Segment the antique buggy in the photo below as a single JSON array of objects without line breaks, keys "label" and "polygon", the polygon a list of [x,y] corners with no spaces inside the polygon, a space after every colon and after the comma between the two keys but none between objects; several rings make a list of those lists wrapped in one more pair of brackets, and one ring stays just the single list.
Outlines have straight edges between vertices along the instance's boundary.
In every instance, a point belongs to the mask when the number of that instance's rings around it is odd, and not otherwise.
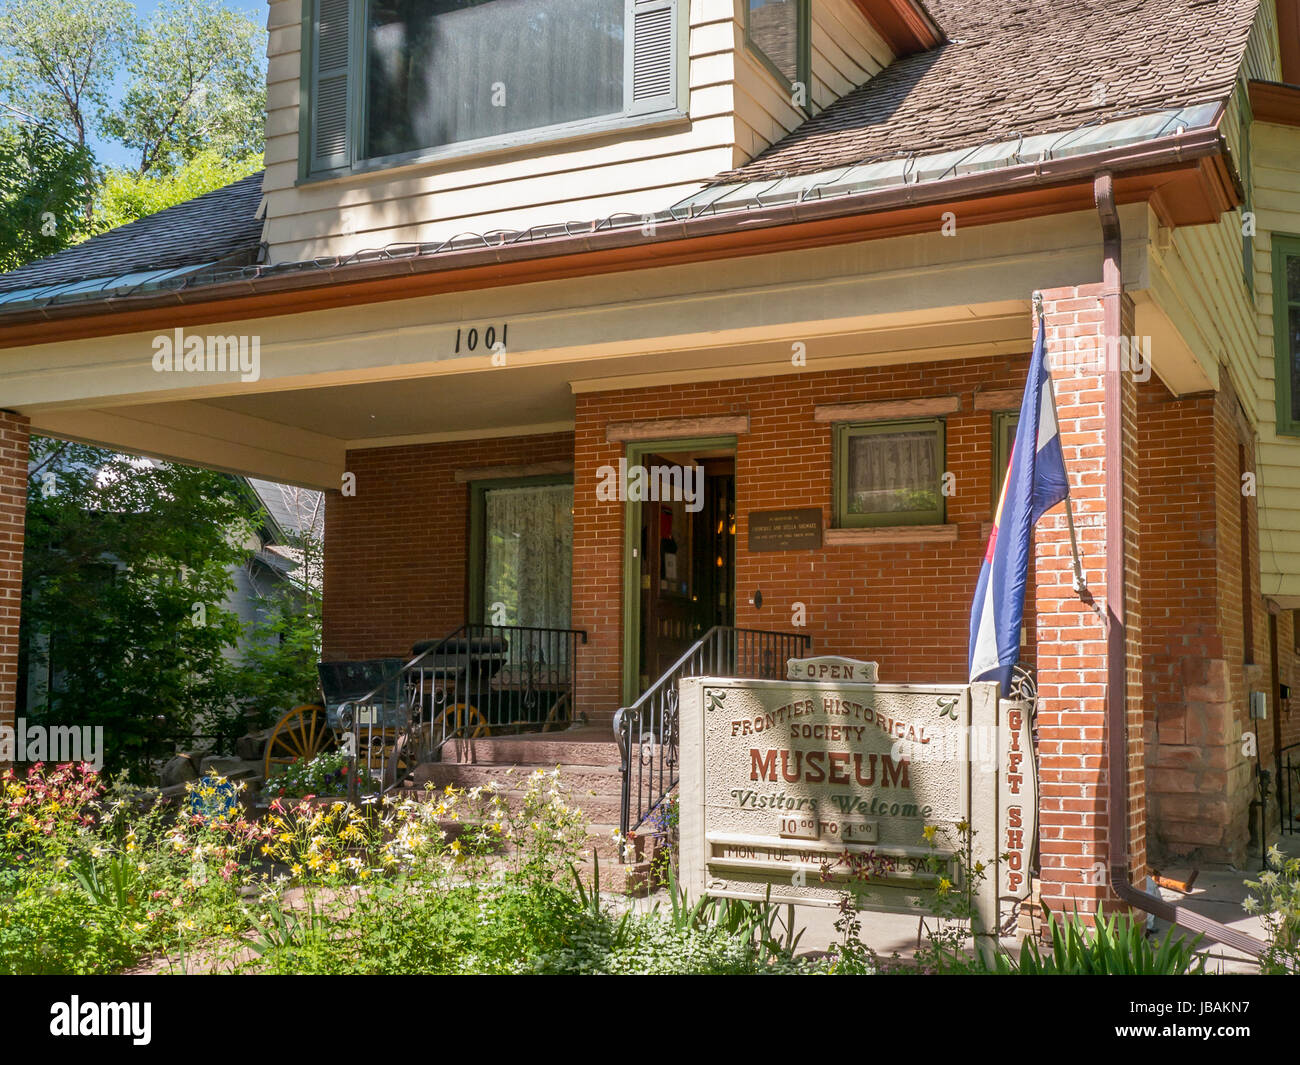
[{"label": "antique buggy", "polygon": [[391,658],[322,662],[318,666],[322,703],[297,706],[281,717],[268,735],[264,757],[264,777],[270,780],[279,767],[309,760],[322,752],[342,747],[355,757],[356,776],[364,790],[388,790],[403,781],[420,762],[435,760],[448,740],[481,738],[500,733],[565,728],[571,719],[576,643],[587,635],[579,630],[477,625],[463,627],[447,637],[416,643],[410,660]]}]

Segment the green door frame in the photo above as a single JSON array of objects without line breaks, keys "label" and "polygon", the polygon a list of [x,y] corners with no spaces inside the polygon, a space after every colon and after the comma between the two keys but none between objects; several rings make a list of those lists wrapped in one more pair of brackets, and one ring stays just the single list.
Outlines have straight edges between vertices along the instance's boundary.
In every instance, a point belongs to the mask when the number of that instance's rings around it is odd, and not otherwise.
[{"label": "green door frame", "polygon": [[484,624],[484,579],[486,544],[485,539],[485,493],[494,489],[568,484],[572,486],[574,482],[573,474],[550,474],[527,477],[486,479],[470,482],[470,511],[467,575],[468,582],[467,621],[471,624]]},{"label": "green door frame", "polygon": [[[624,520],[622,614],[622,701],[624,706],[630,705],[638,697],[639,677],[639,648],[641,632],[640,603],[640,559],[638,554],[642,513],[641,501],[625,500],[624,505]],[[685,438],[630,442],[625,445],[624,455],[628,468],[640,464],[646,455],[670,451],[728,448],[735,454],[738,438],[733,435]]]}]

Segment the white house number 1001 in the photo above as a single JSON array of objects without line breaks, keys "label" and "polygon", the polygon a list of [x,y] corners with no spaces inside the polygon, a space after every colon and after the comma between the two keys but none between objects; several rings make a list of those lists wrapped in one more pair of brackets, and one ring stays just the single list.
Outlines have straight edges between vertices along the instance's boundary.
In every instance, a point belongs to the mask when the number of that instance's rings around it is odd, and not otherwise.
[{"label": "white house number 1001", "polygon": [[454,354],[481,351],[492,353],[498,351],[498,344],[503,350],[507,344],[507,336],[508,324],[502,323],[499,328],[495,324],[483,327],[457,328]]}]

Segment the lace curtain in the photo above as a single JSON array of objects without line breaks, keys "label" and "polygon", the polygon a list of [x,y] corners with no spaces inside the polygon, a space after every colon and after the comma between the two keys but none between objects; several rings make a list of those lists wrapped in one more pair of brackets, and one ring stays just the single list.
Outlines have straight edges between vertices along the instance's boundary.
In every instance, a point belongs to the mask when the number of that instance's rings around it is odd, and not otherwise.
[{"label": "lace curtain", "polygon": [[854,436],[848,442],[849,472],[849,509],[851,513],[866,514],[924,510],[937,505],[939,472],[933,431],[900,431]]},{"label": "lace curtain", "polygon": [[569,484],[490,489],[485,492],[484,518],[486,527],[484,620],[489,623],[542,627],[569,628],[571,617],[571,585],[573,534],[573,487]]},{"label": "lace curtain", "polygon": [[618,0],[372,0],[367,27],[367,156],[374,158],[622,112],[623,108],[625,6]]}]

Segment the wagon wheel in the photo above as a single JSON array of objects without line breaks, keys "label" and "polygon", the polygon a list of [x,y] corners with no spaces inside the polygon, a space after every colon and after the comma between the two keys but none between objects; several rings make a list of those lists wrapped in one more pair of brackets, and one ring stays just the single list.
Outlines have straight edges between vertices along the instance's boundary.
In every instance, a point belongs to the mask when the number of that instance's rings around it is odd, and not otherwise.
[{"label": "wagon wheel", "polygon": [[419,755],[419,745],[409,733],[402,732],[398,737],[384,766],[383,779],[383,788],[388,790],[396,786],[400,781],[404,781],[417,766]]},{"label": "wagon wheel", "polygon": [[568,726],[567,710],[570,699],[569,693],[565,692],[556,699],[549,711],[546,722],[543,727],[543,732],[548,732],[562,729]]},{"label": "wagon wheel", "polygon": [[321,705],[305,704],[294,708],[282,716],[273,728],[265,747],[263,777],[269,780],[274,766],[286,766],[300,760],[308,761],[320,753],[336,746],[334,734],[327,724],[325,710]]},{"label": "wagon wheel", "polygon": [[474,705],[461,702],[448,707],[444,710],[442,716],[444,735],[462,733],[470,738],[490,737],[491,729],[486,719]]}]

